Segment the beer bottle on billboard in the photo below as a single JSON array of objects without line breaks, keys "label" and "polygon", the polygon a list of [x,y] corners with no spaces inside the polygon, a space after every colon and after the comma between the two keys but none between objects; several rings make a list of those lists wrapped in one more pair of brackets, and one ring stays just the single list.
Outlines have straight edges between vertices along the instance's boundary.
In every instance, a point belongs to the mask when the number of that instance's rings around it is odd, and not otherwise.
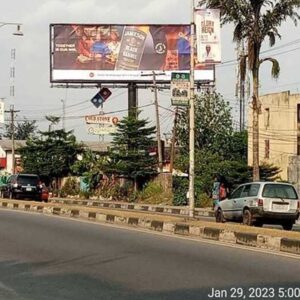
[{"label": "beer bottle on billboard", "polygon": [[115,68],[117,70],[138,70],[140,65],[145,46],[145,42],[149,31],[149,26],[125,26],[122,37],[120,49]]}]

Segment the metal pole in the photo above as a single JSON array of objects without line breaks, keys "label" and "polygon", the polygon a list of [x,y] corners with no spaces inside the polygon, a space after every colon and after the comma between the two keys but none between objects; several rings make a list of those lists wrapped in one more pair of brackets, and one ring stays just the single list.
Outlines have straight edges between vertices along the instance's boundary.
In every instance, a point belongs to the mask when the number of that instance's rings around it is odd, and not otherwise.
[{"label": "metal pole", "polygon": [[156,132],[157,138],[158,156],[158,162],[159,172],[161,173],[163,170],[162,153],[161,140],[160,125],[159,116],[158,97],[157,93],[156,76],[155,71],[152,72],[153,76],[153,80],[154,96],[154,100],[156,116]]},{"label": "metal pole", "polygon": [[189,121],[189,150],[189,190],[188,194],[189,198],[189,215],[192,219],[194,217],[195,199],[194,187],[195,175],[195,164],[194,160],[195,154],[195,109],[194,104],[195,98],[194,100],[195,95],[194,84],[194,53],[195,31],[195,25],[194,6],[194,2],[195,1],[191,0],[192,4],[192,13],[191,30],[191,34],[190,67],[190,107],[189,114],[190,112]]},{"label": "metal pole", "polygon": [[171,144],[171,148],[170,165],[169,172],[172,173],[173,171],[174,162],[175,158],[175,152],[176,134],[177,119],[178,113],[178,106],[176,106],[174,121],[172,136]]},{"label": "metal pole", "polygon": [[11,105],[10,108],[10,110],[4,112],[10,113],[11,117],[11,133],[12,151],[12,174],[15,174],[15,133],[14,118],[14,114],[20,111],[18,110],[19,111],[14,110],[14,105]]},{"label": "metal pole", "polygon": [[133,82],[128,84],[128,116],[131,116],[137,118],[137,106],[138,108],[137,99],[137,86],[135,82]]},{"label": "metal pole", "polygon": [[65,112],[66,114],[65,110],[66,104],[65,105],[65,100],[63,99],[61,99],[62,105],[62,114],[63,112],[62,121],[62,129],[65,130]]}]

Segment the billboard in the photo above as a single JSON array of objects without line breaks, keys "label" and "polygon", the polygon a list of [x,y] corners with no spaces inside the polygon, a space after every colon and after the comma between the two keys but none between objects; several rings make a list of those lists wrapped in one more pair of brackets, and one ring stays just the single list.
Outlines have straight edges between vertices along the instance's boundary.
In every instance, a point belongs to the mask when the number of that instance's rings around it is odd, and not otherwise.
[{"label": "billboard", "polygon": [[[190,25],[109,25],[99,24],[95,25],[75,24],[50,24],[51,82],[76,82],[80,83],[89,82],[128,82],[132,81],[143,82],[152,82],[152,76],[141,76],[151,74],[153,70],[157,72],[156,80],[160,82],[171,82],[171,71],[186,71],[190,69]],[[195,81],[214,81],[214,76],[213,66],[198,63],[195,56]]]},{"label": "billboard", "polygon": [[213,63],[213,64],[221,62],[221,45],[220,22],[220,9],[199,9],[195,11],[195,18],[197,41],[197,58],[198,62],[206,64]]},{"label": "billboard", "polygon": [[87,115],[89,116],[85,116],[85,119],[87,127],[87,131],[89,134],[98,135],[108,135],[117,131],[117,125],[119,121],[118,117],[116,116],[102,115]]}]

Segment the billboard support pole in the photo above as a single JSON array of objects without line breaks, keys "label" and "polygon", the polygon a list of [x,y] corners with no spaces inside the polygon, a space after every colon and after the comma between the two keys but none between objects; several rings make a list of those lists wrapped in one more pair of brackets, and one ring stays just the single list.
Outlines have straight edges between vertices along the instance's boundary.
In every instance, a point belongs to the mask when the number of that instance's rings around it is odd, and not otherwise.
[{"label": "billboard support pole", "polygon": [[137,84],[134,82],[132,82],[128,84],[128,116],[131,116],[137,118],[137,106],[138,101],[137,97]]},{"label": "billboard support pole", "polygon": [[190,96],[189,122],[189,189],[188,193],[189,205],[189,217],[194,218],[195,198],[194,186],[195,176],[195,160],[194,162],[195,154],[195,102],[194,104],[195,98],[194,75],[194,54],[195,32],[195,27],[194,4],[194,0],[191,0],[192,4],[192,10],[191,33],[191,37],[190,48],[191,46],[190,55]]}]

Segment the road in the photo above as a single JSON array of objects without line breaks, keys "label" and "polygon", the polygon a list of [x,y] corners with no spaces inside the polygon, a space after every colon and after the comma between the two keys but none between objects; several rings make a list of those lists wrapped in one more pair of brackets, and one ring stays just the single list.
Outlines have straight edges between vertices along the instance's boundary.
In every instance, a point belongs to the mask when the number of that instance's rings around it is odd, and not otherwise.
[{"label": "road", "polygon": [[216,244],[149,233],[50,216],[4,210],[0,210],[0,300],[74,300],[123,299],[128,300],[145,299],[200,300],[207,299],[213,288],[223,289],[229,293],[226,299],[233,299],[230,294],[230,288],[241,287],[246,295],[250,287],[275,289],[275,296],[271,299],[277,299],[277,289],[283,287],[300,287],[300,260],[293,258],[223,246]]}]

